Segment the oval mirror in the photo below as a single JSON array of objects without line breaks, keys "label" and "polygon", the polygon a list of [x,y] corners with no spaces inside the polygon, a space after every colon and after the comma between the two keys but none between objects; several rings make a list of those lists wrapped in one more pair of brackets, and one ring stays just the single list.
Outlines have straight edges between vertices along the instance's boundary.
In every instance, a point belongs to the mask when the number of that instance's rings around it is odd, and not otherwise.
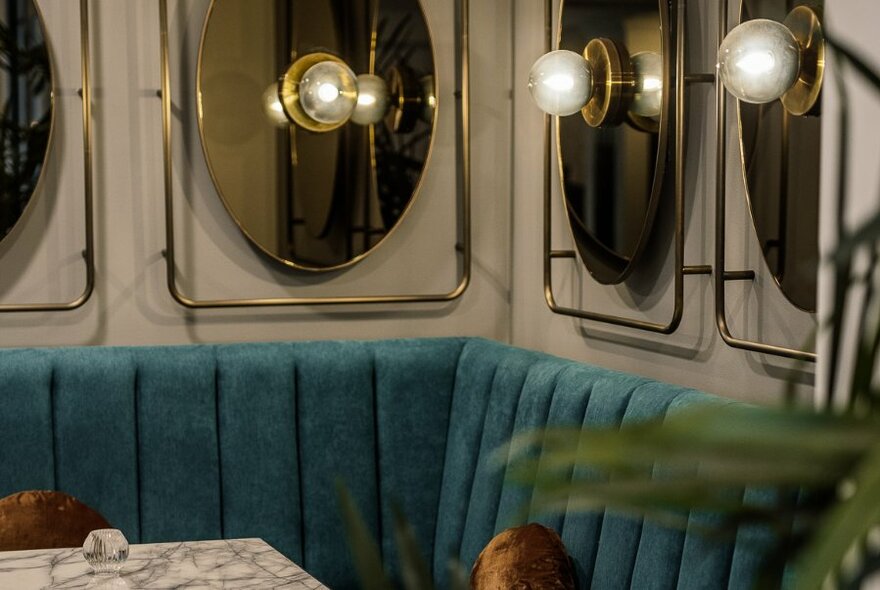
[{"label": "oval mirror", "polygon": [[[821,119],[817,116],[796,117],[787,113],[780,101],[761,105],[739,102],[739,123],[743,171],[751,215],[765,260],[780,289],[792,304],[805,311],[815,312],[817,308],[817,288],[819,257],[818,233],[820,177]],[[782,22],[794,6],[789,0],[745,0],[741,6],[741,21],[764,18]]]},{"label": "oval mirror", "polygon": [[47,158],[53,126],[53,84],[51,63],[42,16],[33,0],[0,0],[0,50],[2,57],[0,76],[0,94],[2,98],[2,126],[0,130],[2,145],[3,165],[0,172],[0,240],[10,234],[33,200]]},{"label": "oval mirror", "polygon": [[265,253],[294,269],[316,271],[336,270],[352,265],[374,250],[402,221],[415,199],[431,151],[436,109],[435,74],[432,40],[418,0],[211,0],[200,45],[198,75],[199,124],[203,148],[215,186],[225,206],[245,235]]},{"label": "oval mirror", "polygon": [[[566,210],[578,252],[590,273],[601,284],[621,283],[631,273],[651,234],[658,204],[663,190],[670,118],[668,93],[671,77],[669,18],[667,3],[662,0],[561,0],[559,29],[559,48],[585,54],[593,66],[593,79],[599,76],[599,67],[621,72],[608,83],[609,93],[618,92],[616,96],[606,97],[600,118],[589,104],[582,114],[558,119],[558,154]],[[614,98],[618,106],[609,113],[608,104],[614,104]]]}]

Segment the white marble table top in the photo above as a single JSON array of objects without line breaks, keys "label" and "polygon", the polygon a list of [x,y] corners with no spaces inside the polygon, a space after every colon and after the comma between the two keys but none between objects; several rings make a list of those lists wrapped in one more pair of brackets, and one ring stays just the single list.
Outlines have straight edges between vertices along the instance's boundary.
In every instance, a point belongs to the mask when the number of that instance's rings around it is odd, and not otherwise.
[{"label": "white marble table top", "polygon": [[210,589],[243,589],[326,590],[323,585],[259,538],[237,540],[131,545],[129,557],[118,577],[94,576],[84,559],[80,548],[70,549],[9,552],[0,552],[0,590],[84,589],[95,590]]}]

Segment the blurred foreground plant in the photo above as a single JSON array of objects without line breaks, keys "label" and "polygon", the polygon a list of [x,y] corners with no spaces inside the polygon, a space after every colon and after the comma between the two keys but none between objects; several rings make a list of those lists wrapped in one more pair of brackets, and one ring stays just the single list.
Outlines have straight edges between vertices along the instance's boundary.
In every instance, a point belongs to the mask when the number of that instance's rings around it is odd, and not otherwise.
[{"label": "blurred foreground plant", "polygon": [[[508,465],[509,480],[534,487],[533,508],[544,511],[613,509],[650,518],[670,526],[687,527],[691,511],[715,513],[722,517],[718,525],[701,530],[707,536],[730,539],[741,524],[763,525],[773,532],[776,545],[759,585],[778,588],[784,565],[793,564],[796,587],[810,590],[838,586],[858,588],[869,573],[880,571],[880,392],[875,379],[880,358],[880,300],[877,296],[880,213],[851,231],[844,222],[847,209],[850,109],[843,71],[850,69],[880,93],[880,76],[851,51],[831,39],[828,43],[837,58],[834,75],[840,101],[837,207],[839,245],[831,263],[834,267],[834,309],[822,326],[830,331],[830,354],[825,391],[829,392],[826,407],[820,411],[758,409],[734,405],[719,405],[683,412],[661,420],[613,429],[588,431],[577,428],[546,429],[517,437],[500,455]],[[742,502],[743,489],[775,490],[779,502],[762,506]],[[853,339],[855,354],[846,355],[847,339]],[[835,400],[834,391],[846,398]]]}]

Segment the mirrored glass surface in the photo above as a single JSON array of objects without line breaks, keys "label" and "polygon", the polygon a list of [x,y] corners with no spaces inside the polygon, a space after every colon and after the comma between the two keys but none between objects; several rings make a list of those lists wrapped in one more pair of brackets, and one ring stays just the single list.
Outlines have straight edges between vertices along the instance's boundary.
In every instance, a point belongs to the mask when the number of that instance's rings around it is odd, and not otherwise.
[{"label": "mirrored glass surface", "polygon": [[[436,104],[434,57],[428,26],[418,0],[214,0],[208,12],[201,45],[198,76],[199,122],[204,150],[219,195],[240,228],[261,250],[289,266],[306,270],[331,270],[345,267],[368,255],[402,221],[417,194],[432,144]],[[368,87],[381,101],[383,87],[388,93],[388,105],[380,111],[359,108],[345,124],[328,132],[314,132],[297,125],[285,115],[277,93],[277,80],[301,57],[321,53],[338,58],[358,78],[362,95]],[[318,81],[315,92],[320,100],[324,84]]]},{"label": "mirrored glass surface", "polygon": [[[780,101],[761,105],[739,103],[739,116],[743,167],[750,209],[760,246],[769,269],[786,297],[796,306],[806,311],[815,312],[817,308],[817,286],[819,257],[818,228],[820,178],[821,120],[818,116],[795,117],[788,114]],[[742,5],[741,19],[767,18],[781,22],[796,4],[786,0],[745,0]]]},{"label": "mirrored glass surface", "polygon": [[622,74],[628,83],[619,117],[598,127],[590,127],[583,116],[576,115],[559,119],[559,151],[566,209],[578,252],[593,277],[602,284],[621,283],[633,269],[650,235],[662,189],[667,150],[668,106],[669,61],[664,54],[668,47],[669,27],[666,3],[655,0],[563,0],[560,18],[560,48],[582,53],[590,40],[602,38],[612,41],[622,59]]},{"label": "mirrored glass surface", "polygon": [[0,170],[0,240],[10,234],[32,201],[45,164],[51,136],[53,115],[52,80],[49,52],[41,16],[33,0],[0,0],[0,94],[2,98],[0,118],[0,145],[2,149],[3,164]]}]

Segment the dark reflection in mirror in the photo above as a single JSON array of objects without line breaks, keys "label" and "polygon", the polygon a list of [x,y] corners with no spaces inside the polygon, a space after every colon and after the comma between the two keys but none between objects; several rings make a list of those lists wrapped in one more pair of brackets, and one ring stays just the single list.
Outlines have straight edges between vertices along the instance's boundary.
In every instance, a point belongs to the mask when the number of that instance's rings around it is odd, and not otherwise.
[{"label": "dark reflection in mirror", "polygon": [[[818,116],[796,117],[788,114],[780,101],[762,105],[739,103],[739,110],[743,165],[750,209],[760,245],[769,268],[785,296],[797,307],[814,313],[817,308],[817,286],[819,257],[818,228],[820,176],[821,120]],[[742,20],[766,18],[781,22],[798,3],[785,0],[745,0],[742,5]]]},{"label": "dark reflection in mirror", "polygon": [[0,169],[0,241],[9,234],[22,216],[32,199],[46,159],[52,127],[52,82],[50,62],[41,16],[33,0],[0,0],[0,95],[2,99],[0,119],[0,145],[2,149],[3,165]]},{"label": "dark reflection in mirror", "polygon": [[621,120],[598,128],[589,127],[583,117],[576,115],[559,119],[559,148],[566,208],[578,251],[591,274],[600,283],[613,284],[622,282],[632,270],[651,233],[658,201],[662,190],[667,141],[667,101],[662,98],[668,79],[668,62],[663,55],[667,45],[664,38],[669,34],[665,2],[654,0],[564,0],[560,20],[560,48],[582,53],[591,39],[604,38],[612,40],[621,53],[625,75],[635,87],[641,84],[653,90],[650,96],[637,93],[626,98]]},{"label": "dark reflection in mirror", "polygon": [[[264,252],[292,267],[308,270],[331,270],[352,264],[370,252],[402,221],[418,191],[432,142],[436,101],[433,50],[428,28],[418,0],[214,0],[208,13],[200,49],[199,86],[199,121],[205,153],[216,186],[227,208],[244,233]],[[391,93],[391,107],[383,120],[373,126],[349,122],[334,130],[317,134],[287,121],[282,111],[280,123],[271,116],[272,85],[299,58],[320,51],[340,58],[356,75],[372,73],[382,78]]]}]

